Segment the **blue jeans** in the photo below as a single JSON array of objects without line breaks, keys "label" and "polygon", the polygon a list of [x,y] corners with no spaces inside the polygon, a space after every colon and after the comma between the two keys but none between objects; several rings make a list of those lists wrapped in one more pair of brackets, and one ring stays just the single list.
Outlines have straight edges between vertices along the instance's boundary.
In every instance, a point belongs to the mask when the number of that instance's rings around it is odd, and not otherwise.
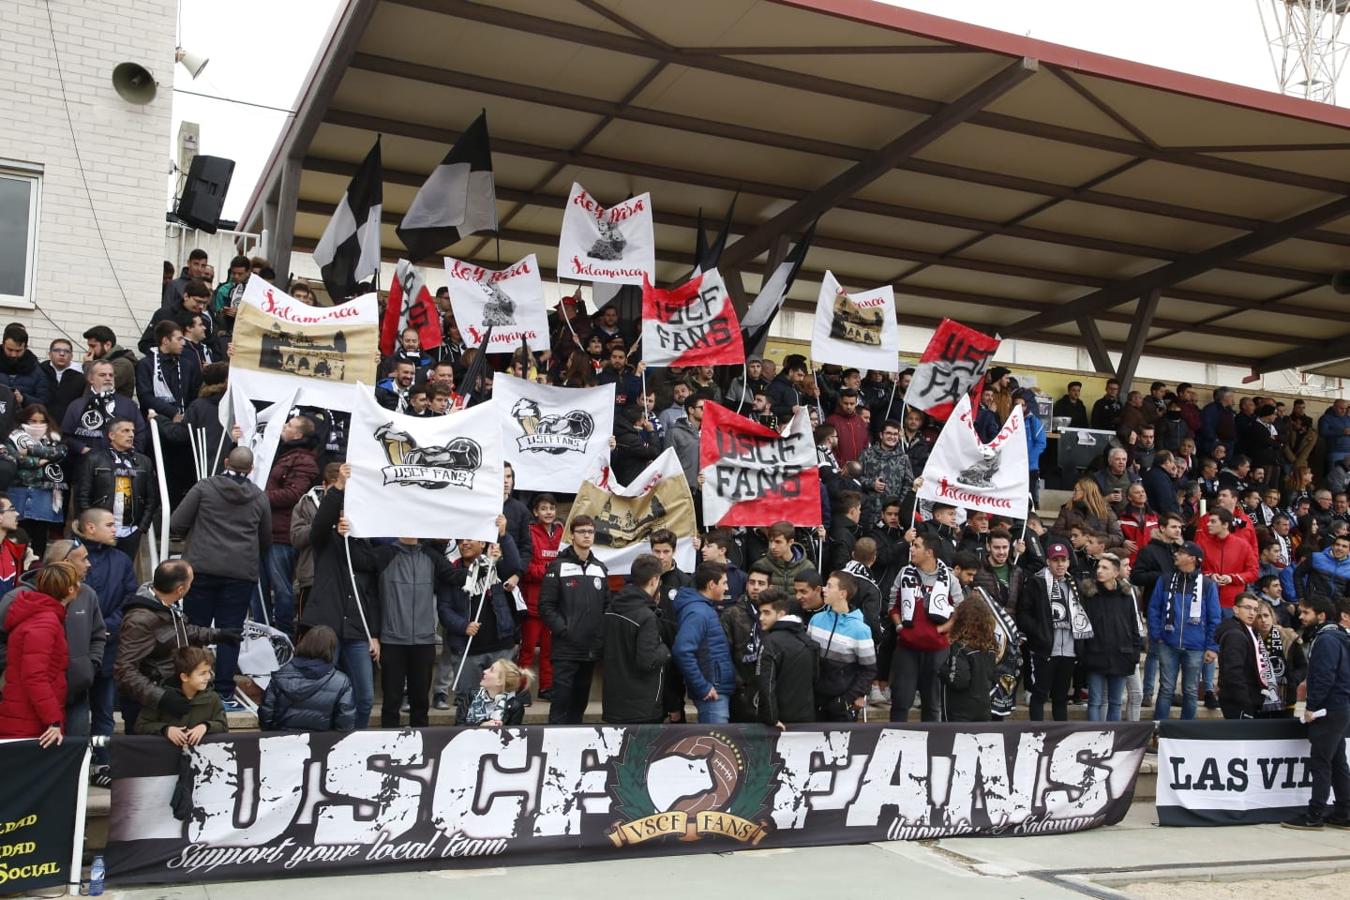
[{"label": "blue jeans", "polygon": [[[116,685],[113,677],[100,674],[95,676],[90,692],[91,733],[96,736],[112,736],[115,727],[114,712],[116,700]],[[95,765],[109,765],[108,747],[93,748],[92,754]]]},{"label": "blue jeans", "polygon": [[355,729],[367,729],[373,705],[374,694],[373,675],[373,662],[370,655],[370,646],[368,641],[362,639],[340,641],[337,668],[347,675],[352,684],[355,709]]},{"label": "blue jeans", "polygon": [[[1215,684],[1217,668],[1217,663],[1203,662],[1201,670],[1202,678],[1207,692],[1213,692],[1215,689]],[[1230,607],[1228,608],[1221,608],[1221,615],[1220,624],[1225,621],[1234,617],[1234,610]]]},{"label": "blue jeans", "polygon": [[1144,699],[1151,701],[1155,694],[1158,680],[1159,660],[1158,646],[1161,642],[1149,640],[1143,673],[1142,689]]},{"label": "blue jeans", "polygon": [[[190,591],[184,600],[184,611],[189,622],[194,625],[227,629],[241,629],[249,609],[250,599],[256,590],[255,582],[209,574],[200,573],[195,575]],[[234,677],[237,669],[239,645],[222,643],[216,649],[215,688],[224,702],[232,699],[235,689]]]},{"label": "blue jeans", "polygon": [[[1119,675],[1110,675],[1098,672],[1087,672],[1087,683],[1089,695],[1087,714],[1089,721],[1102,721],[1117,722],[1121,720],[1121,705],[1127,676]],[[1105,716],[1102,715],[1105,707]]]},{"label": "blue jeans", "polygon": [[1174,648],[1163,641],[1158,641],[1159,676],[1159,694],[1154,710],[1154,720],[1165,720],[1169,717],[1179,669],[1182,677],[1182,695],[1183,699],[1181,720],[1194,720],[1197,712],[1197,679],[1201,669],[1203,657],[1203,650],[1183,650]]},{"label": "blue jeans", "polygon": [[270,596],[271,600],[267,621],[275,628],[288,635],[292,635],[295,603],[293,582],[295,563],[295,549],[289,544],[273,543],[268,553],[260,562],[262,598],[255,596],[253,600],[253,615],[256,621],[264,621],[260,604],[261,599]]},{"label": "blue jeans", "polygon": [[730,723],[730,696],[720,694],[716,700],[696,699],[694,700],[698,713],[698,724],[719,724]]}]

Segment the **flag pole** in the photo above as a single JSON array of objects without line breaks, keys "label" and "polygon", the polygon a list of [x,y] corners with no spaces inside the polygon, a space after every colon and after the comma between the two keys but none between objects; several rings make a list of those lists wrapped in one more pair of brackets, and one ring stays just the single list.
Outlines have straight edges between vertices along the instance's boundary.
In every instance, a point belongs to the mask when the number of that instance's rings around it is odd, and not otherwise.
[{"label": "flag pole", "polygon": [[[476,624],[480,622],[481,614],[492,585],[492,580],[496,571],[496,560],[491,560],[485,580],[485,584],[482,596],[480,598],[477,610],[471,624]],[[451,686],[452,693],[458,693],[458,684],[468,657],[472,642],[475,635],[470,634],[467,641],[454,679]]]},{"label": "flag pole", "polygon": [[199,450],[194,428],[188,424],[187,430],[190,448],[194,465],[194,471],[196,475],[196,480],[201,480],[202,476],[201,471],[201,455]]},{"label": "flag pole", "polygon": [[[1019,537],[1019,542],[1024,543],[1030,517],[1034,514],[1030,502],[1025,516]],[[1016,566],[1022,554],[1020,551],[1013,556],[1012,565]],[[1032,494],[1028,491],[1028,500],[1032,500]]]},{"label": "flag pole", "polygon": [[351,560],[350,543],[349,535],[344,534],[344,548],[350,581],[353,591],[353,598],[356,605],[363,629],[369,642],[374,640],[369,628],[354,573],[354,568]]},{"label": "flag pole", "polygon": [[169,557],[169,526],[171,514],[171,505],[165,469],[165,461],[158,422],[158,415],[152,412],[149,424],[157,469],[157,477],[161,501],[162,519],[162,530],[159,536],[160,540],[160,551],[159,558],[166,561]]},{"label": "flag pole", "polygon": [[748,381],[748,367],[747,360],[743,358],[742,365],[742,386],[736,411],[739,416],[743,407],[746,392],[749,390]]}]

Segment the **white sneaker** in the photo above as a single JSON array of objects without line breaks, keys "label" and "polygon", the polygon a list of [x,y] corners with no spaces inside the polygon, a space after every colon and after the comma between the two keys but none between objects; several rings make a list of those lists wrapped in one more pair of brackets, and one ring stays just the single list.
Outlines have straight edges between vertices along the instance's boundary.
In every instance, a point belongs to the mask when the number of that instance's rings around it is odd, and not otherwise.
[{"label": "white sneaker", "polygon": [[880,689],[877,685],[873,684],[869,691],[867,700],[870,705],[880,705],[884,702],[882,694]]},{"label": "white sneaker", "polygon": [[889,706],[892,702],[891,691],[889,685],[881,690],[882,701],[883,705]]}]

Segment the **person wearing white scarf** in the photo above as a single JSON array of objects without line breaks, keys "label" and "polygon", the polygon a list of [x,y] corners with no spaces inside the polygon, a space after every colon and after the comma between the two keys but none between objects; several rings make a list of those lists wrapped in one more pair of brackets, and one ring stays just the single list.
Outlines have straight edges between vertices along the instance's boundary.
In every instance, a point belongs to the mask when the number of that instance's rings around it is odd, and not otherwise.
[{"label": "person wearing white scarf", "polygon": [[1233,608],[1234,616],[1222,624],[1215,634],[1219,645],[1219,700],[1225,719],[1253,719],[1264,705],[1267,685],[1274,686],[1277,681],[1263,644],[1253,629],[1260,601],[1251,593],[1243,593],[1237,597]]},{"label": "person wearing white scarf", "polygon": [[1045,701],[1050,699],[1054,721],[1068,721],[1068,696],[1076,663],[1074,642],[1092,636],[1091,626],[1082,608],[1077,588],[1069,574],[1070,552],[1067,544],[1056,540],[1047,546],[1047,566],[1024,585],[1017,602],[1016,623],[1024,636],[1024,678],[1030,690],[1029,718],[1034,721],[1043,721]]},{"label": "person wearing white scarf", "polygon": [[920,697],[922,722],[938,722],[941,709],[937,675],[948,654],[947,623],[955,608],[963,599],[962,589],[956,577],[937,555],[938,539],[925,532],[914,535],[910,545],[910,564],[901,570],[892,589],[890,617],[897,629],[897,645],[892,661],[892,703],[889,721],[905,722],[917,691]]}]

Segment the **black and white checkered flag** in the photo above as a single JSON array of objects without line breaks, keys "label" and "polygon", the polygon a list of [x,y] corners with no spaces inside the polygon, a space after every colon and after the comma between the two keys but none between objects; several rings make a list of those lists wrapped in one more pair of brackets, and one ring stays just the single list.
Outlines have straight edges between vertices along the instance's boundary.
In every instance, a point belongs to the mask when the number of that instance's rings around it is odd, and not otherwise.
[{"label": "black and white checkered flag", "polygon": [[323,281],[332,301],[339,304],[356,295],[362,282],[377,279],[381,257],[380,227],[382,208],[382,173],[380,141],[377,137],[375,144],[361,164],[336,208],[313,254],[314,261],[320,268]]}]

